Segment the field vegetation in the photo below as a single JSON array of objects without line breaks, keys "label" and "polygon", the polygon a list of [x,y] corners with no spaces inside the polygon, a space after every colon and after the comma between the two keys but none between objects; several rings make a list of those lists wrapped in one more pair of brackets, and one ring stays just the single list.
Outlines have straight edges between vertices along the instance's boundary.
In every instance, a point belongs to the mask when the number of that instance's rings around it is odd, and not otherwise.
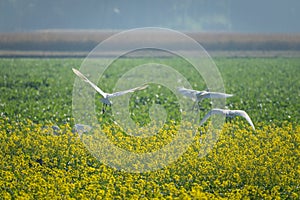
[{"label": "field vegetation", "polygon": [[[258,130],[254,131],[241,117],[226,122],[212,151],[204,152],[201,141],[210,137],[208,133],[208,123],[198,129],[195,139],[186,152],[173,163],[159,170],[141,173],[128,173],[103,164],[92,155],[83,144],[74,130],[74,119],[72,115],[72,94],[75,77],[71,69],[80,67],[82,59],[0,59],[0,68],[0,196],[4,199],[146,199],[154,198],[173,199],[299,199],[300,195],[300,114],[300,90],[300,58],[215,58],[215,62],[223,78],[226,92],[236,95],[227,100],[226,106],[230,109],[242,109],[247,111]],[[154,103],[164,106],[175,121],[181,119],[176,117],[179,113],[169,104],[175,100],[172,94],[159,89],[153,83],[148,90],[139,92],[141,110],[137,111],[132,100],[131,109],[138,121],[147,123],[147,108]],[[154,147],[143,143],[143,140],[134,140],[119,131],[111,120],[111,110],[109,109],[105,115],[98,114],[99,120],[105,123],[107,137],[120,146],[142,152]],[[118,67],[108,68],[105,78],[97,84],[109,92],[113,91],[114,83],[123,72],[140,63],[149,62],[144,58],[122,58],[116,63]],[[204,82],[194,77],[192,70],[185,70],[182,60],[161,58],[160,61],[177,69],[188,78],[194,89],[203,90],[205,86]],[[155,148],[163,146],[173,138],[169,136],[176,133],[176,126],[170,123],[167,130],[161,132]],[[203,114],[210,109],[209,101],[203,103]],[[97,103],[96,108],[100,113],[102,105]],[[129,162],[134,163],[135,161],[128,158]],[[101,96],[96,95],[97,102]],[[135,163],[138,170],[140,164]],[[91,136],[85,135],[86,140]],[[203,158],[198,156],[204,154]],[[58,126],[59,130],[53,127]]]}]

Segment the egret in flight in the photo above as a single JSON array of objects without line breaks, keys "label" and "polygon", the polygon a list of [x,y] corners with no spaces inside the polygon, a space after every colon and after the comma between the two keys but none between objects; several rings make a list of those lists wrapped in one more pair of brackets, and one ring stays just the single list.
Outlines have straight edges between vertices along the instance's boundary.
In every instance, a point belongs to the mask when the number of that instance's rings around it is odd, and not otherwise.
[{"label": "egret in flight", "polygon": [[255,130],[254,124],[249,116],[245,111],[241,110],[231,110],[219,109],[215,108],[208,112],[201,121],[200,124],[200,126],[205,123],[205,122],[211,115],[216,114],[225,115],[227,117],[234,118],[232,117],[239,116],[244,117],[254,130]]},{"label": "egret in flight", "polygon": [[76,69],[72,68],[73,72],[84,81],[86,82],[94,88],[99,94],[103,96],[104,97],[100,99],[103,104],[103,109],[102,111],[104,114],[106,106],[107,106],[112,104],[110,100],[108,99],[115,97],[123,95],[134,92],[138,90],[142,90],[148,87],[148,85],[146,85],[130,89],[123,91],[121,91],[113,93],[106,93],[103,91],[97,86],[85,77],[81,72]]},{"label": "egret in flight", "polygon": [[181,88],[178,88],[178,92],[187,97],[192,99],[195,103],[193,107],[194,110],[194,108],[197,103],[202,101],[203,99],[208,98],[226,98],[234,96],[231,94],[222,93],[218,92],[202,91],[200,91],[189,89],[183,87],[179,87]]}]

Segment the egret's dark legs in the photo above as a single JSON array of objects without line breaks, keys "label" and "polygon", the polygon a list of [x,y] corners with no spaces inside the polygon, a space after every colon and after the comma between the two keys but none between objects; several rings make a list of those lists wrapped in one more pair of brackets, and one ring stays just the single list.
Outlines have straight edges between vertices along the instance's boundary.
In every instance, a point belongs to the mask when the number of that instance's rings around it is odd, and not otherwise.
[{"label": "egret's dark legs", "polygon": [[232,123],[232,118],[234,117],[229,116],[225,116],[225,122],[228,123]]},{"label": "egret's dark legs", "polygon": [[104,114],[106,110],[107,104],[103,104],[102,110],[102,114]]}]

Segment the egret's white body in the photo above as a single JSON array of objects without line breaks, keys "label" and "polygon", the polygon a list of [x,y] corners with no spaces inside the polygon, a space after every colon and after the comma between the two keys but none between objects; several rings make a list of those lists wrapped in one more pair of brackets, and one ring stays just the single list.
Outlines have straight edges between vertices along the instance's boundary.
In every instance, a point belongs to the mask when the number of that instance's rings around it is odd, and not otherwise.
[{"label": "egret's white body", "polygon": [[193,90],[191,89],[187,89],[183,87],[179,88],[178,89],[178,90],[181,94],[194,100],[195,101],[201,101],[206,98],[226,98],[234,96],[231,94],[222,93],[218,92],[202,91]]},{"label": "egret's white body", "polygon": [[234,96],[231,94],[222,93],[218,92],[202,91],[200,91],[189,89],[182,87],[177,90],[183,95],[187,97],[192,99],[195,103],[193,107],[194,108],[196,104],[197,103],[202,101],[203,99],[208,98],[226,98]]},{"label": "egret's white body", "polygon": [[221,109],[215,108],[208,112],[201,121],[200,124],[200,126],[205,123],[206,120],[212,115],[216,114],[225,115],[227,117],[231,117],[239,116],[244,117],[254,130],[255,130],[254,124],[249,116],[245,111],[241,110],[231,110]]},{"label": "egret's white body", "polygon": [[[102,90],[96,85],[86,78],[81,72],[76,69],[72,68],[73,72],[84,81],[86,82],[94,88],[99,94],[103,96],[103,99],[102,97],[101,101],[105,106],[110,105],[112,104],[109,99],[115,97],[123,95],[134,92],[138,90],[142,90],[148,87],[148,85],[146,85],[130,89],[123,91],[121,91],[113,93],[106,93]],[[104,113],[104,110],[103,111]]]}]

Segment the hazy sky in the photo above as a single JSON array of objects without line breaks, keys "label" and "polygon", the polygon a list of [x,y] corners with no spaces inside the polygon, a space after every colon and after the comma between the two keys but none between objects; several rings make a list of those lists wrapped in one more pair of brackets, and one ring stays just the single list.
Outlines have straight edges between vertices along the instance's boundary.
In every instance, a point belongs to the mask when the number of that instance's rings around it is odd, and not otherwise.
[{"label": "hazy sky", "polygon": [[300,0],[218,0],[214,1],[210,0],[85,0],[55,0],[51,1],[47,0],[0,0],[0,31],[5,32],[26,31],[46,29],[95,29],[118,30],[149,26],[162,27],[186,31],[218,31],[241,32],[300,32],[300,27],[299,23],[300,15]]}]

